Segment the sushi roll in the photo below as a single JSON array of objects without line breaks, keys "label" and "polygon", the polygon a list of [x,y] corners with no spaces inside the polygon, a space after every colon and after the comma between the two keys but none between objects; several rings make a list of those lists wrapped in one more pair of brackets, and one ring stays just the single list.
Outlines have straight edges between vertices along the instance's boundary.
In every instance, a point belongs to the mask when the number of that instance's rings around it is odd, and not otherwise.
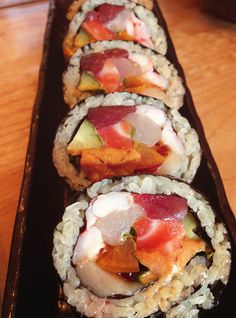
[{"label": "sushi roll", "polygon": [[117,40],[132,41],[154,50],[162,54],[166,54],[167,48],[167,44],[165,34],[163,30],[158,24],[157,19],[153,13],[145,8],[132,2],[125,0],[100,0],[95,2],[92,0],[87,0],[82,6],[81,10],[75,15],[69,26],[68,32],[65,38],[63,46],[65,55],[68,59],[74,54],[77,49],[93,42],[105,40]]},{"label": "sushi roll", "polygon": [[160,99],[169,107],[177,109],[183,105],[183,99],[185,91],[180,78],[175,68],[163,55],[157,54],[149,49],[145,49],[138,45],[131,42],[119,41],[101,41],[86,46],[82,49],[78,49],[71,58],[67,69],[63,76],[64,92],[64,98],[66,103],[71,107],[84,98],[99,93],[97,92],[110,93],[120,91],[126,91]]},{"label": "sushi roll", "polygon": [[58,129],[54,141],[53,158],[54,164],[58,171],[59,175],[65,179],[72,189],[79,190],[105,178],[132,175],[145,173],[167,175],[179,178],[191,183],[200,163],[201,153],[197,135],[195,130],[191,128],[187,120],[176,110],[169,110],[161,101],[124,92],[125,93],[113,93],[106,95],[99,95],[95,97],[89,97],[71,110]]},{"label": "sushi roll", "polygon": [[[83,4],[86,0],[76,0],[74,1],[73,1],[69,8],[66,16],[69,21],[71,21],[81,8]],[[151,0],[135,0],[131,1],[142,6],[148,9],[149,10],[153,10],[153,1]]]},{"label": "sushi roll", "polygon": [[139,318],[148,316],[154,313],[164,312],[168,318],[181,317],[197,317],[200,309],[211,309],[216,303],[214,288],[219,282],[226,284],[229,277],[231,262],[230,244],[224,225],[217,220],[212,209],[207,201],[187,184],[159,176],[142,175],[114,180],[107,179],[93,185],[84,193],[80,194],[75,202],[66,208],[62,221],[56,228],[54,235],[54,246],[52,254],[55,267],[63,283],[63,290],[69,304],[75,307],[77,311],[88,317],[103,318],[121,317],[128,318],[134,317]]}]

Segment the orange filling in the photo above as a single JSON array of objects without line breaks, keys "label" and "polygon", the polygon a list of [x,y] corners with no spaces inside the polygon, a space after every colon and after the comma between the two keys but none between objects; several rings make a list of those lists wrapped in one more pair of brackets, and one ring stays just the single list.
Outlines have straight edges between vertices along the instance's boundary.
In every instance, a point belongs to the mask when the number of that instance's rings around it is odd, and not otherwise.
[{"label": "orange filling", "polygon": [[134,40],[132,36],[130,36],[127,32],[123,31],[120,31],[117,35],[117,39],[125,41],[132,41]]},{"label": "orange filling", "polygon": [[135,144],[133,148],[129,149],[119,149],[103,147],[99,148],[83,149],[81,150],[81,154],[80,165],[86,176],[93,182],[99,181],[104,178],[115,176],[121,176],[130,175],[135,173],[147,171],[147,169],[156,169],[165,161],[165,156],[161,154],[156,151],[155,147],[149,147],[143,144]]},{"label": "orange filling", "polygon": [[117,33],[112,32],[97,20],[93,20],[89,21],[89,20],[83,23],[81,27],[83,31],[87,34],[88,37],[90,37],[89,42],[85,44],[91,43],[97,40],[97,41],[108,40],[118,40],[129,41],[133,41],[133,37],[129,35],[126,31],[121,31]]},{"label": "orange filling", "polygon": [[127,76],[124,80],[124,87],[126,91],[136,93],[144,93],[148,95],[148,96],[152,96],[155,97],[155,93],[156,95],[159,91],[161,92],[165,92],[165,89],[162,88],[156,85],[155,85],[141,77],[133,76]]},{"label": "orange filling", "polygon": [[[113,40],[117,39],[118,40],[129,41],[133,41],[133,37],[129,35],[126,31],[121,31],[117,33],[115,33],[111,31],[98,21],[97,20],[94,20],[90,21],[86,21],[82,24],[82,28],[84,32],[85,32],[90,36],[94,38],[92,39],[99,40]],[[91,39],[90,42],[91,42],[95,41]]]},{"label": "orange filling", "polygon": [[[171,272],[174,264],[181,270],[190,260],[197,253],[205,250],[205,242],[200,239],[192,239],[186,237],[171,240],[171,250],[169,253],[159,248],[153,251],[137,250],[135,242],[129,238],[119,246],[113,246],[107,245],[105,249],[101,251],[96,260],[96,264],[103,269],[115,273],[138,273],[140,270],[139,263],[147,267],[149,270],[147,277],[142,278],[142,283],[145,284],[156,280],[166,275]],[[163,249],[168,246],[163,245]]]},{"label": "orange filling", "polygon": [[145,80],[141,77],[135,76],[127,76],[124,81],[124,84],[125,88],[129,89],[134,88],[142,87],[145,86],[145,87],[149,84],[150,84],[149,82]]},{"label": "orange filling", "polygon": [[139,266],[137,258],[135,256],[135,244],[133,240],[132,239],[128,239],[124,242],[122,242],[122,244],[118,246],[107,246],[105,250],[98,257],[96,261],[96,264],[105,270],[115,273],[132,273],[139,272]]},{"label": "orange filling", "polygon": [[172,269],[174,264],[180,269],[181,269],[189,262],[191,258],[199,252],[205,250],[205,243],[202,239],[196,240],[185,237],[181,240],[177,239],[171,241],[172,248],[172,252],[168,254],[167,252],[163,253],[163,250],[157,249],[154,251],[137,251],[136,256],[140,263],[148,267],[151,272],[159,277],[163,276],[169,273]]}]

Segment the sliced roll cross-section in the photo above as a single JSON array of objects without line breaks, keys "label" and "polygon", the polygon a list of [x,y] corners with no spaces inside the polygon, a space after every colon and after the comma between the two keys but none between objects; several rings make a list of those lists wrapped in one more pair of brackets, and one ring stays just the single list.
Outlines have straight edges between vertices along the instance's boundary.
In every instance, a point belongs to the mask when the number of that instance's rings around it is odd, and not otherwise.
[{"label": "sliced roll cross-section", "polygon": [[64,282],[64,290],[68,303],[75,307],[79,312],[89,317],[146,317],[155,312],[166,312],[168,317],[188,317],[194,312],[196,318],[199,308],[209,309],[214,306],[215,302],[213,287],[219,281],[226,285],[229,275],[231,262],[230,247],[226,230],[222,223],[216,222],[214,213],[206,200],[188,185],[163,177],[157,177],[147,175],[111,180],[104,180],[95,184],[84,193],[80,195],[75,203],[67,207],[62,221],[57,227],[54,233],[54,245],[53,254],[54,264],[61,278]]},{"label": "sliced roll cross-section", "polygon": [[164,56],[157,54],[151,50],[142,48],[138,45],[131,42],[119,41],[102,41],[86,46],[82,49],[78,49],[71,58],[67,69],[63,76],[65,102],[72,107],[80,100],[91,95],[95,95],[99,93],[108,93],[124,91],[161,99],[168,107],[178,109],[183,105],[183,99],[185,91],[181,80],[176,69]]},{"label": "sliced roll cross-section", "polygon": [[60,176],[64,177],[73,189],[78,190],[104,178],[133,175],[145,173],[167,175],[180,178],[188,182],[192,181],[200,162],[201,153],[197,135],[195,130],[191,128],[187,120],[181,116],[177,110],[169,110],[161,101],[139,96],[135,94],[123,93],[115,93],[88,98],[73,109],[67,116],[58,129],[54,143],[53,160]]},{"label": "sliced roll cross-section", "polygon": [[75,15],[70,23],[68,32],[65,38],[63,46],[65,55],[68,59],[74,54],[77,49],[83,47],[88,44],[98,41],[109,40],[115,40],[132,41],[156,51],[161,54],[165,54],[167,50],[167,44],[165,35],[163,30],[158,24],[157,19],[153,13],[145,8],[132,2],[124,0],[102,0],[94,2],[93,0],[87,0],[82,6],[80,11]]}]

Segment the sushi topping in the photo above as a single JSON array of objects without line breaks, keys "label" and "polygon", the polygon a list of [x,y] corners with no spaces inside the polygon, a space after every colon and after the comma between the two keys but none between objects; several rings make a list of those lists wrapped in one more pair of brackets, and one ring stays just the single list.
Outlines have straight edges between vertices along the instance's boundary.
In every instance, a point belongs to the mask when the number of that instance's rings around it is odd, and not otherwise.
[{"label": "sushi topping", "polygon": [[133,240],[131,239],[127,239],[127,240],[121,243],[120,245],[116,246],[107,246],[104,251],[101,252],[96,261],[96,264],[100,266],[102,268],[108,271],[115,273],[135,273],[140,271],[139,268],[139,264],[137,259],[135,256],[135,244]]},{"label": "sushi topping", "polygon": [[117,6],[105,3],[97,7],[92,11],[88,12],[86,16],[86,21],[89,20],[96,20],[103,24],[105,24],[116,18],[117,15],[124,10],[124,7],[120,6]]},{"label": "sushi topping", "polygon": [[123,106],[108,106],[104,107],[100,106],[89,110],[87,116],[87,118],[95,127],[98,130],[102,128],[114,125],[118,123],[127,115],[131,113],[135,112],[136,109],[135,106],[131,106],[127,107]]},{"label": "sushi topping", "polygon": [[[137,250],[151,251],[158,249],[161,249],[162,252],[173,252],[173,249],[171,247],[171,241],[174,240],[175,244],[177,239],[181,242],[182,238],[184,235],[184,228],[182,222],[174,220],[155,220],[148,218],[143,218],[138,220],[134,225],[135,231],[136,229],[137,235],[136,240]],[[169,243],[167,249],[166,247],[167,243]]]},{"label": "sushi topping", "polygon": [[104,297],[113,297],[117,295],[124,297],[128,297],[133,295],[140,291],[142,287],[141,283],[134,281],[129,281],[125,279],[122,279],[120,275],[112,273],[112,272],[104,270],[99,266],[97,265],[95,261],[85,259],[83,262],[78,262],[76,265],[76,270],[82,284],[88,288],[92,292],[99,297],[103,298]]},{"label": "sushi topping", "polygon": [[[76,256],[76,261],[81,260],[85,259],[83,258],[85,257],[89,259],[93,259],[105,245],[103,240],[102,237],[101,232],[97,227],[93,226],[88,229],[85,230],[80,236],[75,249],[74,253],[74,257]],[[74,259],[73,257],[73,262],[75,261],[75,257]]]},{"label": "sushi topping", "polygon": [[95,8],[94,10],[87,13],[84,21],[82,24],[79,32],[75,39],[75,43],[76,47],[82,47],[87,44],[97,41],[108,40],[122,40],[133,41],[141,44],[152,49],[154,48],[148,29],[145,23],[136,17],[133,11],[122,6],[118,6],[105,3]]},{"label": "sushi topping", "polygon": [[141,196],[137,194],[133,194],[134,202],[136,203],[144,209],[148,217],[153,220],[178,220],[182,221],[185,216],[187,212],[187,204],[186,200],[181,197],[173,195],[171,196],[160,195],[144,194]]},{"label": "sushi topping", "polygon": [[184,152],[184,147],[173,129],[169,120],[165,112],[150,105],[140,105],[138,106],[102,106],[89,109],[86,119],[82,123],[74,137],[67,148],[68,153],[75,158],[74,162],[85,174],[87,178],[93,182],[109,177],[145,173],[151,173],[155,174],[159,173],[159,169],[170,175],[177,170],[178,170],[182,163]]},{"label": "sushi topping", "polygon": [[85,71],[90,73],[96,76],[100,73],[104,66],[107,59],[109,59],[113,57],[116,58],[128,58],[128,52],[125,50],[117,48],[118,49],[105,50],[107,51],[103,52],[91,53],[82,57],[81,60],[80,65],[81,71]]},{"label": "sushi topping", "polygon": [[[206,250],[206,243],[196,235],[194,237],[191,233],[195,227],[196,221],[194,217],[188,210],[186,199],[175,195],[141,194],[122,192],[111,192],[99,196],[92,200],[86,212],[86,229],[79,237],[74,251],[73,260],[82,283],[100,297],[113,297],[118,294],[125,296],[131,296],[144,286],[182,269],[196,253]],[[111,284],[105,288],[99,288],[95,283],[98,279],[91,279],[98,274],[100,283],[107,286],[107,279],[111,279]],[[119,293],[116,292],[119,285]]]},{"label": "sushi topping", "polygon": [[131,137],[132,131],[132,127],[129,123],[125,122],[121,122],[113,126],[104,127],[98,131],[103,141],[106,145],[108,147],[120,149],[128,149],[132,148],[134,143]]},{"label": "sushi topping", "polygon": [[178,245],[181,246],[181,242],[185,232],[184,230],[183,219],[187,212],[187,203],[185,199],[173,195],[171,196],[144,194],[141,196],[137,194],[133,194],[134,202],[143,208],[147,216],[146,218],[141,218],[133,224],[137,234],[136,239],[137,250],[141,250],[150,251],[160,249],[164,253],[172,253],[174,249],[172,247],[172,239],[174,242],[174,247],[176,247],[177,240],[180,244]]},{"label": "sushi topping", "polygon": [[165,161],[165,157],[160,154],[154,149],[148,147],[142,144],[138,145],[134,144],[134,148],[127,149],[128,144],[122,148],[124,149],[119,149],[106,147],[87,149],[82,150],[81,153],[80,166],[83,170],[88,179],[94,182],[108,177],[115,176],[122,176],[129,175],[137,173],[142,173],[149,170],[153,171],[157,171],[157,168]]},{"label": "sushi topping", "polygon": [[[143,93],[148,96],[155,97],[162,92],[166,92],[169,86],[169,81],[155,71],[151,60],[146,56],[136,53],[130,53],[123,49],[116,48],[114,49],[106,50],[102,52],[92,53],[82,56],[80,65],[81,73],[82,73],[78,88],[81,92],[93,90],[89,84],[91,83],[84,82],[84,73],[91,75],[91,81],[93,80],[99,83],[99,86],[104,92],[109,93],[117,91],[124,91],[139,93]],[[86,83],[89,85],[86,87]]]}]

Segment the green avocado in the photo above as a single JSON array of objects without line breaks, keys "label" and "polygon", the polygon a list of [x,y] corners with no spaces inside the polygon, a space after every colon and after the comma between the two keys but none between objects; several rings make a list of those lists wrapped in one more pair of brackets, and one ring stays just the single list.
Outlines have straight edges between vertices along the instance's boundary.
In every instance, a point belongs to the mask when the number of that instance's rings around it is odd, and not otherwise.
[{"label": "green avocado", "polygon": [[81,47],[82,47],[90,43],[90,36],[85,32],[81,29],[75,39],[75,46],[80,48]]},{"label": "green avocado", "polygon": [[95,80],[93,76],[86,72],[82,72],[82,73],[80,81],[78,88],[81,91],[85,91],[96,90],[101,89],[101,86],[99,82]]},{"label": "green avocado", "polygon": [[70,143],[67,148],[68,153],[72,155],[75,155],[79,154],[80,150],[86,148],[98,148],[102,146],[102,143],[99,136],[98,135],[95,128],[92,124],[92,123],[85,119],[82,123],[74,137]]},{"label": "green avocado", "polygon": [[185,236],[191,239],[199,239],[199,238],[194,232],[194,231],[197,227],[197,223],[193,215],[189,212],[188,212],[184,218],[183,221],[184,226],[185,230]]}]

